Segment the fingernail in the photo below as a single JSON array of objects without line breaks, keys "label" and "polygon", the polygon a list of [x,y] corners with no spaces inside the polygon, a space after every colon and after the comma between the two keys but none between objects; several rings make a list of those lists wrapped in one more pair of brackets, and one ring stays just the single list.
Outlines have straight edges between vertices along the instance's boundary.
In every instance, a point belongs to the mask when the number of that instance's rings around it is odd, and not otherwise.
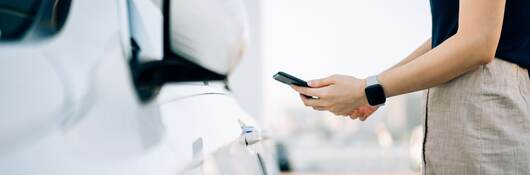
[{"label": "fingernail", "polygon": [[310,86],[315,86],[317,83],[318,82],[314,80],[310,80],[306,83]]}]

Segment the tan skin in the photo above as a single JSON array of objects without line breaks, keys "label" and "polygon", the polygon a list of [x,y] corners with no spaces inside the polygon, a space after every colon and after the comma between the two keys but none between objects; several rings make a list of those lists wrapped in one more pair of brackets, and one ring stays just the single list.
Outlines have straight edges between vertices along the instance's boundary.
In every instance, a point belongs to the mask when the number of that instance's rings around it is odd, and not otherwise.
[{"label": "tan skin", "polygon": [[[406,58],[396,65],[380,74],[378,78],[380,83],[383,87],[387,97],[391,97],[421,90],[437,86],[456,78],[465,73],[478,68],[482,65],[490,63],[494,58],[501,32],[506,0],[460,0],[459,17],[459,28],[457,33],[435,48],[431,49],[430,39],[423,44]],[[326,78],[309,81],[310,88],[292,86],[292,88],[302,94],[319,97],[319,99],[311,99],[300,96],[306,106],[322,111],[328,111],[341,116],[349,116],[353,119],[367,120],[365,119],[378,109],[373,107],[368,104],[364,91],[366,80],[346,75],[333,75]]]},{"label": "tan skin", "polygon": [[[431,50],[431,39],[429,39],[426,41],[412,53],[400,62],[389,69],[390,70],[408,63],[418,57],[422,55]],[[366,120],[367,117],[377,110],[377,108],[372,107],[368,105],[364,105],[357,108],[350,114],[348,115],[353,119],[359,118],[362,121]],[[318,84],[318,82],[311,81],[308,83],[312,84],[313,89],[314,88],[323,87],[329,85],[325,83],[321,84]],[[317,110],[322,111],[326,110],[326,108],[321,106],[319,107],[313,107],[313,109]],[[308,99],[303,96],[300,97],[303,99],[309,102]],[[303,102],[307,105],[309,105],[310,104],[308,103]],[[334,78],[332,77],[328,77],[328,79]],[[334,75],[338,77],[340,75]]]}]

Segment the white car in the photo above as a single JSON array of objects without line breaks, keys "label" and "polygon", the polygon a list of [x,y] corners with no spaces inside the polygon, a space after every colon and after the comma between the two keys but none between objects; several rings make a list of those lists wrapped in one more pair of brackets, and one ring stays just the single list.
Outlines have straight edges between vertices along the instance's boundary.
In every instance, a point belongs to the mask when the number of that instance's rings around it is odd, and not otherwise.
[{"label": "white car", "polygon": [[[275,162],[267,149],[256,123],[242,110],[224,87],[223,81],[242,54],[233,54],[232,42],[209,42],[215,46],[189,45],[195,53],[231,53],[215,59],[211,56],[196,55],[183,49],[186,44],[172,36],[179,35],[196,36],[201,32],[184,33],[172,27],[173,20],[191,13],[171,13],[177,8],[170,5],[186,2],[182,0],[159,2],[147,0],[29,0],[22,1],[6,0],[0,2],[0,174],[19,175],[125,174],[130,175],[221,174],[232,175],[277,174]],[[233,12],[231,8],[224,12],[223,6],[208,6],[196,0],[186,0],[195,6],[188,9],[219,8],[216,15]],[[209,24],[206,16],[203,24],[197,26],[180,23],[182,28],[207,30],[199,27]],[[230,4],[226,7],[234,7],[238,0],[229,0]],[[242,36],[229,34],[226,41]],[[244,32],[232,29],[225,28],[229,31]]]}]

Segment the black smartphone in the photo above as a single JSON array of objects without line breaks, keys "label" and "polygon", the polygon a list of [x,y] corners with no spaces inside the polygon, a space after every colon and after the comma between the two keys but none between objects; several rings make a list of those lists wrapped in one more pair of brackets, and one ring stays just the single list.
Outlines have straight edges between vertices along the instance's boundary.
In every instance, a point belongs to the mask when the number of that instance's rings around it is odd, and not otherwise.
[{"label": "black smartphone", "polygon": [[[273,76],[274,79],[278,81],[288,85],[292,85],[304,87],[310,87],[307,83],[307,82],[298,78],[288,74],[284,72],[279,72]],[[315,97],[301,94],[304,96],[304,97],[314,99],[318,99],[318,97]]]},{"label": "black smartphone", "polygon": [[278,72],[272,77],[276,80],[285,84],[290,85],[300,86],[305,87],[309,87],[306,81],[302,80],[298,78],[288,74],[284,72]]}]

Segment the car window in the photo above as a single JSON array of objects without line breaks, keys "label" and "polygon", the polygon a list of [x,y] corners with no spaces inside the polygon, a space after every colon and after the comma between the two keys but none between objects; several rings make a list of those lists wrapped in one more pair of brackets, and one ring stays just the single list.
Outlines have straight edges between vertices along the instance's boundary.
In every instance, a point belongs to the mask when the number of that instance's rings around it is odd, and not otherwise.
[{"label": "car window", "polygon": [[[0,41],[9,41],[20,40],[27,36],[33,36],[46,37],[51,36],[59,31],[62,27],[67,17],[71,2],[71,0],[0,0]],[[30,35],[32,33],[35,35]]]}]

